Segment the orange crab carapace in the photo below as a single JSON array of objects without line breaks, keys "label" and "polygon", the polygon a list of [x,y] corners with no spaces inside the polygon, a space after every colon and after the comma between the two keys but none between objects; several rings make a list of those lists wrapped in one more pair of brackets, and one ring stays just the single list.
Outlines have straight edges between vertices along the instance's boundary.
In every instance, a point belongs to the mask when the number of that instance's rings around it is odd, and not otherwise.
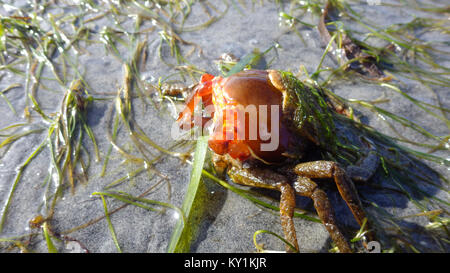
[{"label": "orange crab carapace", "polygon": [[[212,107],[211,117],[203,118],[203,126],[211,125],[213,129],[208,145],[217,154],[221,155],[228,154],[233,158],[243,161],[252,157],[267,162],[278,162],[284,159],[283,154],[287,147],[290,134],[281,119],[282,113],[283,94],[278,85],[276,72],[256,70],[239,72],[227,78],[218,77],[208,74],[204,74],[187,103],[186,108],[180,114],[178,121],[183,125],[192,126],[194,109],[200,100],[207,107]],[[244,113],[243,119],[238,118],[239,113]],[[260,132],[264,128],[265,135]],[[264,109],[264,116],[260,109]],[[273,148],[268,146],[272,143]]]}]

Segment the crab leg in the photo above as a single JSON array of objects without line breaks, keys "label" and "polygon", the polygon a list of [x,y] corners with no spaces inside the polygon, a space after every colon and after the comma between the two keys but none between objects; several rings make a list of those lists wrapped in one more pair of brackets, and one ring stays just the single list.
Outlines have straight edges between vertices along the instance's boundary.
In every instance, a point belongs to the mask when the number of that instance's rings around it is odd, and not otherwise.
[{"label": "crab leg", "polygon": [[[319,188],[315,182],[308,178],[304,177],[299,177],[292,187],[285,176],[266,169],[248,169],[232,167],[227,173],[235,183],[256,187],[273,189],[280,191],[280,218],[285,238],[289,242],[298,250],[298,245],[294,223],[293,216],[295,205],[295,194],[311,198],[313,200],[315,208],[319,216],[330,235],[332,239],[336,244],[341,252],[350,252],[352,251],[345,237],[341,232],[338,226],[335,218],[333,209],[324,191]],[[287,252],[292,251],[289,247],[286,247]]]},{"label": "crab leg", "polygon": [[[236,183],[244,185],[277,190],[281,192],[280,203],[280,218],[285,238],[288,242],[294,246],[297,251],[299,250],[293,218],[295,206],[295,191],[291,185],[288,182],[287,178],[282,175],[278,174],[266,169],[248,169],[232,167],[228,172],[228,174],[232,180]],[[290,247],[286,246],[286,252],[293,252]]]},{"label": "crab leg", "polygon": [[[278,189],[281,193],[280,202],[280,217],[281,223],[285,237],[285,239],[293,245],[298,252],[299,249],[298,242],[296,236],[296,232],[293,219],[294,212],[295,206],[295,191],[291,185],[287,183],[284,183],[279,185]],[[287,247],[286,248],[287,252],[291,252],[293,250]]]},{"label": "crab leg", "polygon": [[358,165],[351,165],[346,168],[346,172],[349,177],[354,181],[362,182],[366,182],[372,177],[379,165],[380,161],[379,157],[378,156],[375,152],[371,151],[368,155],[359,162]]},{"label": "crab leg", "polygon": [[306,177],[299,176],[294,184],[294,188],[296,193],[302,196],[308,197],[312,199],[316,210],[320,219],[329,233],[332,239],[336,244],[342,253],[348,252],[352,252],[352,251],[345,237],[340,230],[337,224],[332,206],[327,197],[326,193],[318,187],[318,185],[310,179]]},{"label": "crab leg", "polygon": [[[311,178],[333,178],[342,197],[352,212],[357,222],[361,227],[366,216],[354,185],[350,178],[346,174],[342,168],[335,162],[329,161],[315,161],[313,162],[308,162],[299,164],[294,168],[294,172],[299,176]],[[368,232],[366,236],[367,236],[370,242],[372,239],[372,235]],[[364,230],[370,230],[367,223]]]}]

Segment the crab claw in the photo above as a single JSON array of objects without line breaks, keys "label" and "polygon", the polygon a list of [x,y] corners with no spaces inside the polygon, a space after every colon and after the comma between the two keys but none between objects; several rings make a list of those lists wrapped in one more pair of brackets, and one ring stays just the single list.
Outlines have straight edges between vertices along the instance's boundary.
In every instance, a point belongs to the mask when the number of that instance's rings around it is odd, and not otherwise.
[{"label": "crab claw", "polygon": [[238,159],[242,161],[250,157],[251,153],[248,146],[248,141],[238,139],[237,132],[237,128],[240,126],[244,126],[246,125],[239,124],[237,119],[236,112],[232,107],[225,106],[220,113],[216,113],[218,118],[217,118],[214,129],[210,137],[208,142],[209,146],[216,154],[223,155],[228,153],[232,158]]},{"label": "crab claw", "polygon": [[[177,121],[182,129],[186,128],[191,129],[194,125],[194,110],[200,101],[202,101],[204,105],[212,105],[212,81],[214,78],[214,76],[210,74],[203,74],[200,81],[196,86],[193,93],[187,100],[186,105],[184,109],[179,115]],[[206,123],[210,118],[202,118],[202,125]]]}]

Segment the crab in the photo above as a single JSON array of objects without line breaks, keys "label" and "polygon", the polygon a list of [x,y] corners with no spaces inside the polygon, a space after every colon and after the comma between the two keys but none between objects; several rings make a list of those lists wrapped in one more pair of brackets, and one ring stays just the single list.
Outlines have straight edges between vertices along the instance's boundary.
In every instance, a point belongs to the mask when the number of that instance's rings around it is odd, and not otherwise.
[{"label": "crab", "polygon": [[[332,132],[323,129],[327,124],[333,129],[333,120],[329,118],[329,111],[339,112],[338,107],[329,101],[319,89],[308,87],[290,73],[274,70],[248,70],[237,73],[225,78],[208,74],[204,74],[188,99],[184,110],[179,114],[178,123],[183,128],[198,125],[208,129],[210,133],[208,144],[213,153],[213,164],[218,173],[226,173],[233,182],[248,186],[272,189],[280,192],[280,217],[285,239],[299,252],[299,247],[293,219],[294,210],[296,206],[296,195],[304,196],[312,199],[317,214],[340,252],[352,252],[353,250],[339,225],[332,206],[325,192],[319,185],[328,181],[334,181],[340,194],[350,209],[356,221],[365,231],[365,239],[369,241],[373,240],[373,235],[362,204],[353,181],[369,181],[378,166],[378,158],[368,145],[367,151],[357,164],[345,166],[330,160],[318,160],[308,161],[312,154],[317,155],[317,151],[337,149],[332,140]],[[194,124],[195,118],[194,111],[200,100],[209,113],[201,118],[201,124]],[[293,251],[292,247],[285,246],[287,251]],[[321,115],[324,120],[313,120]],[[253,127],[257,132],[251,136]],[[256,109],[256,115],[250,111]]]}]

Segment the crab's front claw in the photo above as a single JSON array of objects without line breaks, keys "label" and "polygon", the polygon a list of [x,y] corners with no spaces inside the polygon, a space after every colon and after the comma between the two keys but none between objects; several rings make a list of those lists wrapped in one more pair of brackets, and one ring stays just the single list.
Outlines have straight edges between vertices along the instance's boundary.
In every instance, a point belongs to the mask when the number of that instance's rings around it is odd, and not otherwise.
[{"label": "crab's front claw", "polygon": [[[210,74],[203,74],[199,83],[195,86],[194,91],[187,100],[186,105],[182,112],[180,112],[177,122],[180,126],[180,128],[185,129],[191,129],[194,125],[194,110],[200,101],[207,106],[212,104],[212,81],[214,78],[214,76]],[[203,117],[202,124],[204,124],[209,118],[205,120]]]},{"label": "crab's front claw", "polygon": [[233,158],[238,160],[243,161],[249,158],[251,154],[248,144],[249,141],[244,139],[240,139],[237,134],[238,128],[241,126],[246,126],[240,124],[237,119],[237,113],[232,106],[226,106],[220,111],[216,112],[215,121],[211,136],[210,137],[208,142],[209,146],[216,154],[221,155],[229,154]]}]

